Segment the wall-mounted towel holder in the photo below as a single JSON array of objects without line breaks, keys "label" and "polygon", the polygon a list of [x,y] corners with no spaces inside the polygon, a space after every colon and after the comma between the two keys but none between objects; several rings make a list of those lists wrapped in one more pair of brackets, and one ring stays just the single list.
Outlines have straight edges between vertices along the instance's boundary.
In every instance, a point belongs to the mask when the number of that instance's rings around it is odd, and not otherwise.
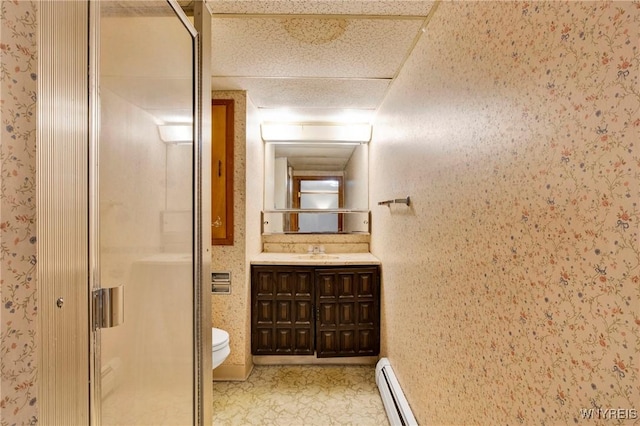
[{"label": "wall-mounted towel holder", "polygon": [[378,202],[378,205],[382,205],[399,204],[405,204],[410,207],[410,198],[408,195],[406,198],[394,199]]}]

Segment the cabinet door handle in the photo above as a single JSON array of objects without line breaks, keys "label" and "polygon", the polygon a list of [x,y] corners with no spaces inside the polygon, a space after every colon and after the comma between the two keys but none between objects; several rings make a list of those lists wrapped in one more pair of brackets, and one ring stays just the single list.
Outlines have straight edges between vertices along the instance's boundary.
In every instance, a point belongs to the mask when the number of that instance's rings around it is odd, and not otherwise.
[{"label": "cabinet door handle", "polygon": [[221,172],[222,167],[222,163],[220,159],[218,162],[218,177],[221,177],[222,173]]}]

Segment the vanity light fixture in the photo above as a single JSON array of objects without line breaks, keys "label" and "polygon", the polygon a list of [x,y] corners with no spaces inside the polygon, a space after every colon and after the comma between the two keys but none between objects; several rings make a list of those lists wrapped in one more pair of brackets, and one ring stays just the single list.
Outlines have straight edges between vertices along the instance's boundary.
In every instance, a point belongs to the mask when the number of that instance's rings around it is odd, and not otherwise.
[{"label": "vanity light fixture", "polygon": [[267,122],[261,124],[261,134],[263,141],[268,142],[340,142],[367,143],[371,140],[372,134],[372,128],[371,124],[319,123],[279,123]]},{"label": "vanity light fixture", "polygon": [[166,143],[173,144],[189,144],[193,142],[193,125],[175,124],[170,125],[158,125],[158,129],[161,140]]}]

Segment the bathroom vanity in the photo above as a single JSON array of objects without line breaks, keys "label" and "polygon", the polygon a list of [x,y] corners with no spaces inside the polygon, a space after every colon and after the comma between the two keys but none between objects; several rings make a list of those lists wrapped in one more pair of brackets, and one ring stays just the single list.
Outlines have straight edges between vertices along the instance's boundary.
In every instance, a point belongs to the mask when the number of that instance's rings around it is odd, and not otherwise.
[{"label": "bathroom vanity", "polygon": [[378,355],[380,344],[380,269],[379,260],[368,253],[326,254],[263,253],[251,262],[251,346],[253,355],[315,355],[319,358],[373,356]]}]

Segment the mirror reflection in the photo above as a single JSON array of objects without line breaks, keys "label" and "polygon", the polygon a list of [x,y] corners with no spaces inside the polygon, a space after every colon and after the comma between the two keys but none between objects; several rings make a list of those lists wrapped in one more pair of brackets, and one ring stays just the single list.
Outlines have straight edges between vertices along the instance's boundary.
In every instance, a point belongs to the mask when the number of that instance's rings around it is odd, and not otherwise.
[{"label": "mirror reflection", "polygon": [[283,142],[266,142],[265,147],[265,207],[264,229],[265,233],[343,233],[368,232],[368,145],[357,143]]}]

